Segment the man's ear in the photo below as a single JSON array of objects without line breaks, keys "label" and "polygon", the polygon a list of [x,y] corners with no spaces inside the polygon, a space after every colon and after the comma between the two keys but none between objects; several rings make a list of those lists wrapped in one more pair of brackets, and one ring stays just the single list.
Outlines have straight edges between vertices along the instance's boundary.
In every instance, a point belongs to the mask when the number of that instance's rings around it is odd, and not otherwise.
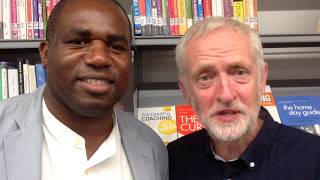
[{"label": "man's ear", "polygon": [[268,64],[265,62],[261,70],[262,71],[261,74],[261,82],[260,80],[261,89],[263,89],[264,91],[265,88],[268,76]]},{"label": "man's ear", "polygon": [[188,91],[186,87],[184,86],[186,86],[180,78],[178,82],[179,86],[179,87],[183,95],[185,101],[189,104],[191,103],[190,96]]},{"label": "man's ear", "polygon": [[48,51],[49,45],[47,41],[42,41],[40,44],[39,48],[39,52],[41,60],[41,62],[43,66],[46,70],[47,66],[48,60]]}]

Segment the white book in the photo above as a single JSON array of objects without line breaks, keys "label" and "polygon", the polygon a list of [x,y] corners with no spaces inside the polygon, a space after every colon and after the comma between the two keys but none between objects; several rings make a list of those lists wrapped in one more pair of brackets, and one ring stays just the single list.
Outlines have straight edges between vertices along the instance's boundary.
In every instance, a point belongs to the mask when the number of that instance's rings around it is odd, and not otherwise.
[{"label": "white book", "polygon": [[11,97],[18,96],[19,94],[18,76],[18,69],[16,68],[9,68],[8,71],[8,92],[9,98]]},{"label": "white book", "polygon": [[280,123],[282,123],[281,122],[278,110],[277,109],[275,99],[272,93],[271,87],[268,85],[266,85],[265,92],[262,94],[261,99],[261,104],[271,115],[274,120]]},{"label": "white book", "polygon": [[2,8],[3,16],[3,29],[4,39],[11,39],[12,34],[11,29],[11,0],[2,0],[3,6],[2,5],[3,10]]},{"label": "white book", "polygon": [[211,4],[212,8],[212,16],[224,16],[224,8],[222,0],[212,0]]},{"label": "white book", "polygon": [[17,19],[18,35],[18,39],[27,39],[27,35],[26,18],[26,0],[17,0]]},{"label": "white book", "polygon": [[175,106],[165,106],[161,107],[154,107],[142,108],[138,108],[138,114],[137,118],[146,124],[150,127],[161,137],[162,141],[166,144],[176,139],[177,139],[177,130],[176,121]]},{"label": "white book", "polygon": [[35,65],[33,65],[29,64],[28,68],[29,66],[29,91],[31,92],[37,89],[36,82],[36,76],[35,69]]},{"label": "white book", "polygon": [[2,68],[1,70],[1,74],[2,88],[1,86],[2,90],[2,100],[4,100],[8,98],[8,76],[7,78],[8,74],[8,69],[4,68]]},{"label": "white book", "polygon": [[30,92],[29,85],[29,64],[25,63],[23,65],[23,74],[24,82],[23,80],[24,86],[24,93],[26,94]]},{"label": "white book", "polygon": [[216,10],[217,16],[224,16],[224,9],[223,0],[215,0],[216,2],[217,12]]}]

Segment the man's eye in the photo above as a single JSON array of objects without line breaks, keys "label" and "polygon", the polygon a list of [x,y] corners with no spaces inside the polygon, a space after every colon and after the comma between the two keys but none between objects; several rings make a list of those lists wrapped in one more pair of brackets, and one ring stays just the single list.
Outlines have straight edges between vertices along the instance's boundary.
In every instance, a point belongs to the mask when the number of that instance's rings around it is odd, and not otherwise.
[{"label": "man's eye", "polygon": [[84,40],[78,39],[74,39],[72,40],[71,40],[67,43],[74,45],[85,45],[86,43],[86,41]]},{"label": "man's eye", "polygon": [[232,73],[236,81],[242,83],[248,82],[250,78],[250,74],[248,70],[244,69],[238,69],[236,70]]},{"label": "man's eye", "polygon": [[121,52],[126,51],[127,48],[125,48],[127,47],[121,44],[115,43],[112,44],[110,44],[109,47],[112,51],[117,52]]},{"label": "man's eye", "polygon": [[120,45],[111,45],[111,48],[115,50],[122,51],[126,49],[126,48]]},{"label": "man's eye", "polygon": [[197,83],[200,88],[206,88],[210,86],[212,84],[213,80],[213,76],[211,74],[207,73],[202,73],[204,74],[199,75],[197,79]]},{"label": "man's eye", "polygon": [[203,74],[199,76],[199,81],[208,81],[210,77],[209,78],[209,74]]}]

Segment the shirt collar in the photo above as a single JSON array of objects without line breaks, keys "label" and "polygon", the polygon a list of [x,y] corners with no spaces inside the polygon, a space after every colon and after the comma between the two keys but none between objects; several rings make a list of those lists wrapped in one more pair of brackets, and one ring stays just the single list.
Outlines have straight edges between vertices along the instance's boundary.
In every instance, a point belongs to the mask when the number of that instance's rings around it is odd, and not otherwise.
[{"label": "shirt collar", "polygon": [[[44,120],[44,127],[48,129],[48,131],[55,140],[59,143],[68,144],[73,146],[79,149],[85,150],[85,142],[84,138],[79,135],[68,127],[55,118],[52,114],[48,109],[43,98],[42,104],[42,108]],[[98,149],[88,161],[88,167],[92,166],[116,154],[119,149],[121,145],[121,138],[116,115],[114,111],[113,118],[113,127],[111,132],[107,139],[102,143]]]}]

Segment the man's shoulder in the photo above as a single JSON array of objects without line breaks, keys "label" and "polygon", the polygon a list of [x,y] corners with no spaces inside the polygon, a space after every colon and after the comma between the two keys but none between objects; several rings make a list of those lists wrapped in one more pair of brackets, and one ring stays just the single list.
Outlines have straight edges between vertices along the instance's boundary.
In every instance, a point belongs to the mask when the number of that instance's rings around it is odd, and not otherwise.
[{"label": "man's shoulder", "polygon": [[208,135],[205,129],[204,129],[197,131],[182,137],[174,141],[169,143],[168,146],[167,145],[169,151],[176,149],[186,150],[191,149],[198,147],[206,141],[208,140]]},{"label": "man's shoulder", "polygon": [[295,128],[284,125],[280,125],[279,131],[278,131],[276,139],[276,142],[282,144],[282,146],[286,146],[289,152],[290,151],[295,151],[299,153],[301,153],[301,155],[312,156],[313,156],[320,159],[320,136],[315,135]]}]

